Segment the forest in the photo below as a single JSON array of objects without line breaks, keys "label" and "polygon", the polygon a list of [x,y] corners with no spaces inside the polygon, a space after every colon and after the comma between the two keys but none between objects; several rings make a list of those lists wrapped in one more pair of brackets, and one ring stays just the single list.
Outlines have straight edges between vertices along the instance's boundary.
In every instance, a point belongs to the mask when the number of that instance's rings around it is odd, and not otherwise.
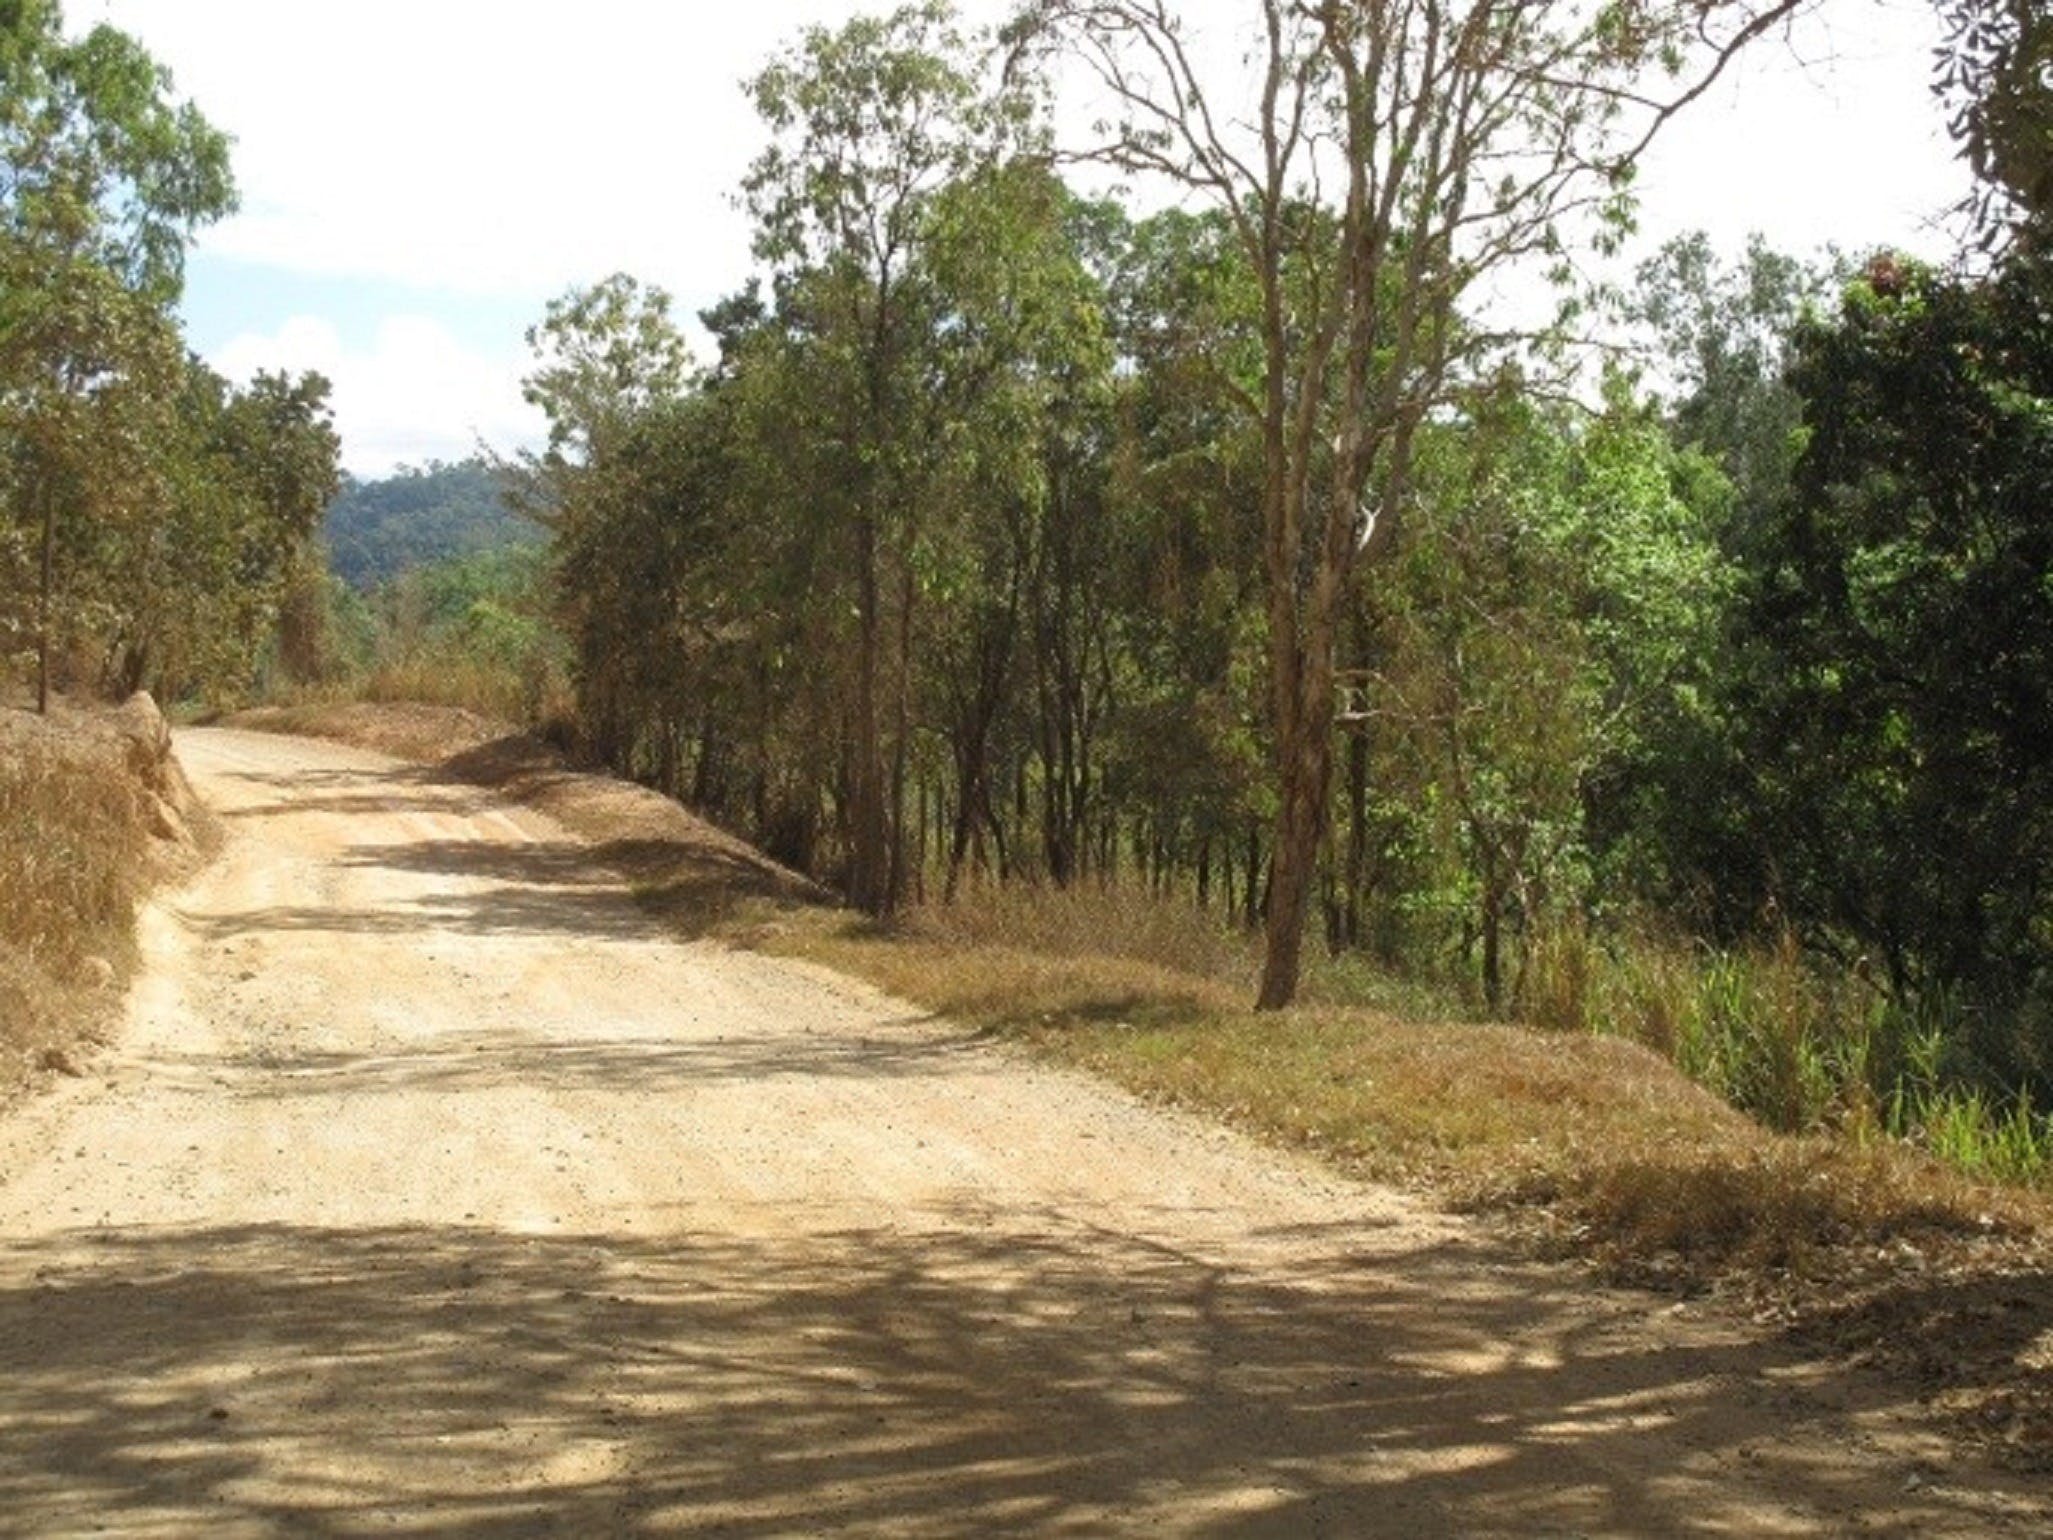
[{"label": "forest", "polygon": [[343,477],[340,492],[328,506],[319,529],[330,573],[357,590],[368,593],[416,569],[542,541],[541,527],[519,516],[507,502],[500,477],[483,457],[473,457],[457,463],[432,462],[424,467],[404,467],[387,478]]},{"label": "forest", "polygon": [[[330,522],[331,577],[314,535],[339,481],[320,379],[223,382],[181,348],[174,308],[182,242],[233,205],[224,145],[189,108],[173,112],[117,33],[63,43],[50,4],[0,5],[7,71],[0,418],[0,648],[24,675],[222,700],[285,683],[464,699],[537,723],[584,756],[672,795],[837,889],[877,922],[1014,889],[1098,891],[1209,915],[1259,959],[1252,997],[1282,1009],[1315,963],[1414,981],[1476,1015],[1637,1038],[1775,1127],[1879,1126],[2031,1175],[2053,1141],[2053,257],[2048,24],[2028,4],[1950,2],[1934,100],[1979,178],[1958,261],[1672,243],[1620,284],[1594,275],[1628,246],[1636,158],[1700,88],[1790,11],[1784,4],[1265,6],[1242,77],[1209,83],[1168,7],[1149,0],[1035,0],[998,38],[970,37],[940,2],[806,31],[748,82],[768,143],[743,186],[756,262],[692,330],[664,290],[622,273],[564,293],[533,325],[527,395],[548,417],[548,444],[491,472],[547,544],[509,553],[422,544],[423,569],[367,565],[339,530],[399,513],[405,486],[351,486]],[[1052,107],[1065,71],[1112,104],[1083,144]],[[1482,296],[1510,276],[1546,295],[1539,317],[1504,318]]]},{"label": "forest", "polygon": [[[1489,1015],[1638,1036],[1779,1127],[1861,1116],[1928,1128],[1965,1120],[2032,1159],[2053,1085],[2049,646],[2053,646],[2053,276],[2043,244],[2045,109],[1977,95],[1968,42],[1941,87],[1984,175],[1978,258],[1939,268],[1888,252],[1802,257],[1676,241],[1608,297],[1583,288],[1568,231],[1613,244],[1630,224],[1630,180],[1603,159],[1623,74],[1678,39],[1645,7],[1646,35],[1567,34],[1521,10],[1484,63],[1406,32],[1375,79],[1349,74],[1349,37],[1272,7],[1266,119],[1240,146],[1209,115],[1164,11],[1138,3],[1034,8],[999,75],[938,5],[808,33],[750,84],[771,141],[746,185],[760,268],[700,319],[718,355],[697,363],[668,296],[623,274],[564,296],[535,327],[530,397],[550,413],[551,445],[519,472],[554,541],[554,609],[570,650],[575,738],[597,758],[704,809],[879,916],[998,884],[1097,885],[1207,910],[1264,938],[1263,1005],[1291,999],[1307,945],[1446,986]],[[1097,150],[1101,162],[1191,194],[1153,210],[1067,181],[1032,60],[1051,37],[1126,109]],[[1509,264],[1552,268],[1560,307],[1550,324],[1509,336],[1464,297]],[[1508,61],[1527,48],[1576,59],[1576,80],[1534,85]],[[1513,155],[1492,135],[1513,118],[1550,148]],[[1356,173],[1319,193],[1314,142]],[[1494,92],[1506,116],[1473,118],[1460,103]],[[1726,14],[1733,47],[1762,13]]]}]

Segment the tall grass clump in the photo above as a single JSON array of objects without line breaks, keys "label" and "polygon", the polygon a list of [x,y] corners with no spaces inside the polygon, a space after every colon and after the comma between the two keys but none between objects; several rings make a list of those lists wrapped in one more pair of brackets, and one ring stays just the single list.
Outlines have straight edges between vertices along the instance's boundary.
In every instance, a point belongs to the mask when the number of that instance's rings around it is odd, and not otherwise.
[{"label": "tall grass clump", "polygon": [[106,751],[64,752],[32,742],[0,748],[0,942],[25,961],[61,979],[72,973],[85,957],[124,947],[143,887],[147,837],[137,790]]},{"label": "tall grass clump", "polygon": [[497,657],[478,655],[450,646],[383,662],[362,675],[354,690],[359,699],[379,703],[414,703],[459,708],[502,722],[526,724],[544,719],[552,704],[549,682],[543,673]]},{"label": "tall grass clump", "polygon": [[1252,990],[1258,964],[1249,934],[1190,904],[1156,896],[1134,885],[1085,883],[1069,887],[1016,883],[970,886],[954,901],[919,907],[908,923],[914,935],[960,946],[999,947],[1060,957],[1098,957],[1130,961]]},{"label": "tall grass clump", "polygon": [[111,997],[104,987],[126,974],[134,956],[134,916],[148,878],[148,835],[141,795],[112,740],[53,728],[35,719],[0,711],[0,1096],[8,1095],[39,1067],[67,1065],[67,1045],[96,1024]]},{"label": "tall grass clump", "polygon": [[2053,1121],[2035,1109],[2028,1090],[1999,1088],[1963,1046],[1974,1039],[1959,1003],[1940,993],[1906,1005],[1853,974],[1817,964],[1787,932],[1773,944],[1728,950],[1682,945],[1638,934],[1603,945],[1574,930],[1536,946],[1525,1016],[1534,1025],[1620,1036],[1655,1050],[1700,1084],[1771,1128],[1792,1134],[1836,1130],[1860,1137],[1877,1132],[1912,1143],[1973,1176],[2032,1183],[2053,1176]]},{"label": "tall grass clump", "polygon": [[1892,1006],[1882,1012],[1876,1038],[1879,1060],[1890,1082],[1881,1103],[1883,1128],[1971,1175],[2018,1184],[2043,1184],[2053,1177],[2053,1118],[2039,1111],[2029,1085],[2010,1091],[1997,1088],[1974,1061],[1972,1024],[1959,1000],[1941,991],[1910,1007]]}]

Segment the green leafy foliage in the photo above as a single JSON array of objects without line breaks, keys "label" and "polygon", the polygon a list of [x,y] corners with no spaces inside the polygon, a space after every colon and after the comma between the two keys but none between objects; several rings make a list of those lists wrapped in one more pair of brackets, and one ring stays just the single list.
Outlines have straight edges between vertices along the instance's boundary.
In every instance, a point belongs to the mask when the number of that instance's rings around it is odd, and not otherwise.
[{"label": "green leafy foliage", "polygon": [[2043,248],[2053,227],[2053,14],[2035,0],[1938,0],[1945,38],[1938,55],[1934,88],[1947,110],[1949,131],[1976,176],[1980,190],[1968,207],[1989,246],[2009,235]]},{"label": "green leafy foliage", "polygon": [[2052,531],[2044,518],[2053,483],[2053,283],[2043,260],[2021,259],[1986,283],[1946,276],[1884,259],[1851,286],[1840,314],[1801,333],[1791,380],[1806,401],[1807,443],[1779,517],[1762,532],[1745,613],[1750,642],[1740,726],[1759,808],[1760,880],[1821,937],[1867,957],[1897,994],[1963,988],[1991,1011],[1989,1051],[2004,1069],[2048,1073],[2046,970],[2053,833],[2045,812],[2053,785]]}]

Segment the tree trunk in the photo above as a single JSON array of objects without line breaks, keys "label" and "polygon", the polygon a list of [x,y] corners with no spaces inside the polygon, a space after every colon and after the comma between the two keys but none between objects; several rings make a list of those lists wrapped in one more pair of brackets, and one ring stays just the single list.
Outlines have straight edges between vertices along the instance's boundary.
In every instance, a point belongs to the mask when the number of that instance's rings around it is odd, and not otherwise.
[{"label": "tree trunk", "polygon": [[38,673],[37,710],[39,715],[48,715],[50,687],[50,664],[54,582],[54,501],[46,485],[40,491],[42,520],[40,588],[38,611]]},{"label": "tree trunk", "polygon": [[881,633],[877,540],[874,512],[864,509],[856,519],[859,636],[851,772],[849,900],[859,911],[880,918],[890,909],[890,845],[878,697]]},{"label": "tree trunk", "polygon": [[905,800],[911,740],[910,728],[911,663],[915,578],[908,560],[901,575],[893,689],[893,738],[888,820],[888,864],[886,912],[894,912],[901,906],[910,886],[905,835],[908,821]]},{"label": "tree trunk", "polygon": [[[1016,621],[1009,613],[978,638],[976,687],[966,696],[957,696],[952,712],[951,743],[955,758],[959,801],[948,857],[944,899],[952,903],[956,896],[964,863],[973,853],[979,870],[988,867],[982,832],[988,825],[997,840],[1001,860],[1001,880],[1008,875],[1002,868],[1005,845],[1002,824],[992,787],[991,742],[993,728],[1006,699]],[[1017,815],[1022,826],[1027,818],[1027,792],[1023,758],[1016,783]]]},{"label": "tree trunk", "polygon": [[1483,955],[1482,964],[1485,999],[1489,1014],[1494,1017],[1500,1013],[1503,993],[1502,984],[1501,935],[1503,900],[1500,884],[1493,863],[1487,863],[1482,896],[1481,921]]},{"label": "tree trunk", "polygon": [[1349,745],[1348,777],[1349,831],[1344,876],[1345,890],[1342,902],[1341,939],[1346,948],[1357,949],[1362,945],[1362,903],[1366,881],[1368,834],[1368,790],[1370,747],[1365,725],[1351,737]]},{"label": "tree trunk", "polygon": [[1330,770],[1329,724],[1314,710],[1281,757],[1281,798],[1275,826],[1271,861],[1268,910],[1265,919],[1265,956],[1256,1009],[1280,1010],[1294,1001],[1300,971],[1304,928],[1318,864]]},{"label": "tree trunk", "polygon": [[1271,861],[1269,903],[1265,919],[1265,956],[1256,1009],[1282,1010],[1296,997],[1304,930],[1325,827],[1332,769],[1332,734],[1335,720],[1336,614],[1346,569],[1342,554],[1329,549],[1304,605],[1307,616],[1301,636],[1294,628],[1295,606],[1272,605],[1271,672],[1277,708],[1277,776],[1279,799]]},{"label": "tree trunk", "polygon": [[1262,912],[1261,899],[1263,866],[1261,850],[1259,820],[1251,817],[1248,824],[1248,836],[1246,850],[1244,901],[1242,908],[1243,923],[1251,931],[1257,926]]},{"label": "tree trunk", "polygon": [[971,850],[973,837],[980,826],[976,790],[977,782],[965,776],[959,787],[944,881],[943,902],[952,904],[957,896],[962,871]]}]

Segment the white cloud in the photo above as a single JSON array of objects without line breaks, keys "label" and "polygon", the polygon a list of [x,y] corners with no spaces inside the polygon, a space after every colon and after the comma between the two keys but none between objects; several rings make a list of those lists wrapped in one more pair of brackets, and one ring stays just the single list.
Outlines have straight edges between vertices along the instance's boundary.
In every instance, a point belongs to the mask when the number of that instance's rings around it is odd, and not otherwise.
[{"label": "white cloud", "polygon": [[760,138],[740,83],[803,23],[835,20],[860,8],[837,0],[754,0],[742,6],[588,0],[569,8],[454,0],[358,0],[347,6],[280,4],[275,0],[80,0],[70,8],[76,22],[106,19],[136,34],[174,71],[178,89],[234,137],[244,211],[201,236],[203,251],[329,277],[371,277],[474,293],[544,295],[625,268],[702,303],[736,284],[747,268],[747,230],[731,198]]},{"label": "white cloud", "polygon": [[244,334],[218,348],[208,362],[230,379],[242,382],[259,370],[318,371],[331,380],[335,418],[344,443],[346,465],[356,475],[386,475],[397,465],[464,457],[480,439],[502,450],[539,441],[545,429],[541,415],[521,400],[518,381],[524,363],[516,355],[496,356],[464,348],[447,328],[428,316],[393,316],[380,323],[369,349],[349,348],[332,324],[316,316],[289,319],[274,335]]},{"label": "white cloud", "polygon": [[[202,236],[203,250],[310,274],[380,278],[471,293],[547,295],[624,268],[702,304],[736,285],[748,268],[747,230],[732,197],[762,135],[738,83],[803,26],[880,8],[882,0],[752,0],[742,5],[681,4],[671,0],[584,0],[572,9],[470,0],[357,0],[349,6],[282,5],[273,0],[73,0],[74,21],[109,20],[134,32],[176,71],[179,89],[234,135],[245,211]],[[1958,189],[1926,87],[1934,15],[1923,0],[1838,0],[1796,29],[1793,48],[1815,63],[1805,68],[1779,40],[1764,41],[1715,94],[1674,125],[1645,178],[1651,227],[1702,225],[1735,236],[1756,225],[1791,246],[1826,238],[1897,239]],[[1007,0],[967,0],[973,20],[1004,15]],[[1223,14],[1193,0],[1189,14],[1216,29]]]}]

